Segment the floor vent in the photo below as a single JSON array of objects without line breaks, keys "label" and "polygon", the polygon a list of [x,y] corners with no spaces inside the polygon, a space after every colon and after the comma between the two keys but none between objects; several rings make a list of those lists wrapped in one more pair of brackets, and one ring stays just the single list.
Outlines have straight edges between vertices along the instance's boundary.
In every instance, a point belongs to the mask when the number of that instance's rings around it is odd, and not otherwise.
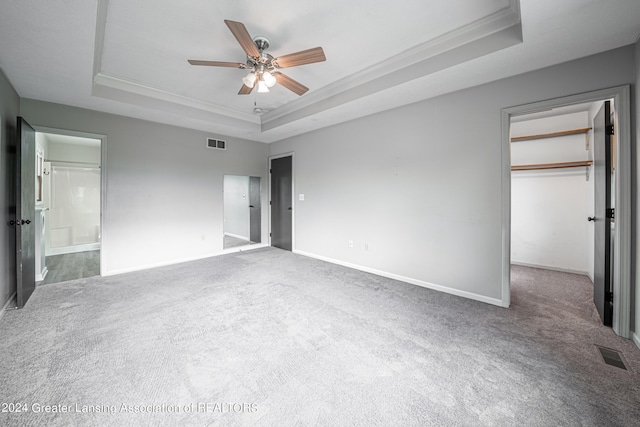
[{"label": "floor vent", "polygon": [[226,141],[222,140],[218,140],[213,138],[207,138],[207,147],[217,149],[226,150]]},{"label": "floor vent", "polygon": [[626,366],[621,353],[615,350],[600,346],[596,345],[597,348],[605,363],[609,365],[617,367],[622,369],[627,370]]}]

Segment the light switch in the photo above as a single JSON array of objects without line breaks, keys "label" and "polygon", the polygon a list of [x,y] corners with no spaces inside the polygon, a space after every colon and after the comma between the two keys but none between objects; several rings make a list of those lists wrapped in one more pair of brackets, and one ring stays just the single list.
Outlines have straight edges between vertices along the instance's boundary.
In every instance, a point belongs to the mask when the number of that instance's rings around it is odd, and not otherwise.
[{"label": "light switch", "polygon": [[304,201],[305,199],[305,195],[303,194],[299,194],[299,201]]}]

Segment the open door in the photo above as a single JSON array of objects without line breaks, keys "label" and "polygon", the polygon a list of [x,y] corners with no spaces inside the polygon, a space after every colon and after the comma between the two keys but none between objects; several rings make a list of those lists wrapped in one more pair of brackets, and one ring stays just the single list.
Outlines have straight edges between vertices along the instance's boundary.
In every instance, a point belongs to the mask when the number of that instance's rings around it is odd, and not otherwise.
[{"label": "open door", "polygon": [[35,289],[35,174],[35,131],[22,117],[18,117],[17,130],[19,142],[16,151],[16,257],[17,281],[16,286],[17,308],[23,308]]},{"label": "open door", "polygon": [[292,245],[292,156],[277,158],[271,160],[271,246],[291,251]]},{"label": "open door", "polygon": [[594,258],[594,302],[604,325],[611,326],[613,317],[613,298],[611,274],[611,227],[614,216],[614,211],[611,205],[611,136],[613,132],[610,115],[610,101],[606,101],[594,118],[594,168],[595,202],[594,217],[588,219],[594,222],[594,237],[595,243]]}]

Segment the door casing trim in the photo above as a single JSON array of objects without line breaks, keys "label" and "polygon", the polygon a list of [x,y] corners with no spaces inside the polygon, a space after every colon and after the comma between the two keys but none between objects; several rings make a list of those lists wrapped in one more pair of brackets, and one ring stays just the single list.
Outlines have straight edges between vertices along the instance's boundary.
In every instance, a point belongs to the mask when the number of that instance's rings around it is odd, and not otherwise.
[{"label": "door casing trim", "polygon": [[511,164],[510,141],[510,116],[540,110],[582,103],[613,99],[615,107],[615,128],[618,135],[618,143],[615,154],[616,169],[614,174],[615,186],[615,201],[616,219],[613,268],[614,272],[614,300],[613,329],[615,333],[625,338],[631,338],[630,326],[631,314],[631,173],[631,127],[630,86],[624,85],[615,87],[501,109],[502,177],[502,219],[501,223],[502,239],[502,305],[508,308],[510,304],[511,208]]},{"label": "door casing trim", "polygon": [[108,231],[105,227],[105,213],[107,209],[107,176],[108,172],[107,163],[107,136],[103,134],[92,133],[33,125],[36,132],[96,139],[101,141],[100,150],[101,148],[100,169],[100,189],[101,193],[100,198],[100,244],[100,276],[107,276],[107,269],[105,243],[107,240]]}]

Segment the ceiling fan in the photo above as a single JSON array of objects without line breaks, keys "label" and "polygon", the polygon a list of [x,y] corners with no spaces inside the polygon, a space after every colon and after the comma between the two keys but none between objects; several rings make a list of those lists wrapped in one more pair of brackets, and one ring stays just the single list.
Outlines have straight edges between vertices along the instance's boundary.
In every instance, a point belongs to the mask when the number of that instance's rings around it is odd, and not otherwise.
[{"label": "ceiling fan", "polygon": [[255,86],[259,92],[268,92],[270,87],[278,83],[297,94],[302,95],[310,89],[280,72],[280,68],[288,68],[312,63],[325,61],[326,57],[322,48],[318,47],[282,56],[275,58],[264,51],[271,45],[266,37],[258,37],[252,38],[243,23],[229,20],[224,21],[247,55],[246,63],[212,61],[200,60],[187,60],[191,65],[225,67],[244,69],[251,69],[250,73],[242,79],[243,85],[238,93],[240,95],[246,95],[251,93]]}]

